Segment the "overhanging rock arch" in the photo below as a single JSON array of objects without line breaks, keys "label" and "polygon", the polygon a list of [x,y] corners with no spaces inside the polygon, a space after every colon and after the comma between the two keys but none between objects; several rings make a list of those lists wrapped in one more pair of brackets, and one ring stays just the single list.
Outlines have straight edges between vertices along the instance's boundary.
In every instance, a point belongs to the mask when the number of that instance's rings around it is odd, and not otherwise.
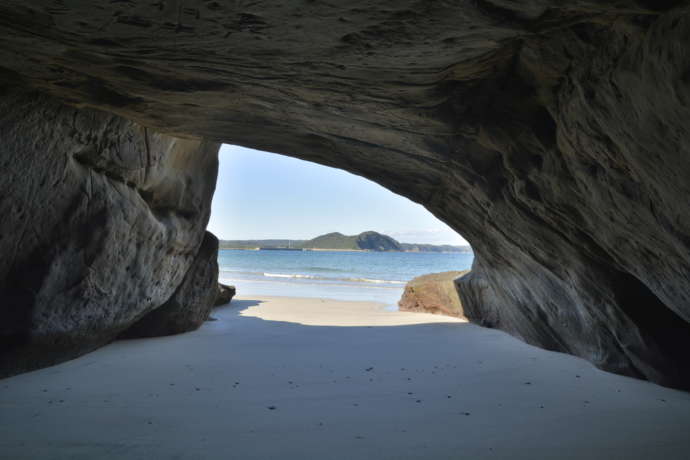
[{"label": "overhanging rock arch", "polygon": [[[459,282],[465,307],[474,321],[509,331],[531,343],[584,357],[605,369],[687,389],[690,383],[684,350],[690,340],[690,217],[687,209],[690,137],[687,123],[690,101],[690,17],[687,2],[665,2],[662,8],[633,0],[612,6],[588,1],[473,2],[357,1],[337,6],[315,2],[190,2],[128,3],[55,10],[43,1],[8,2],[0,8],[2,14],[3,162],[20,166],[3,175],[3,189],[15,191],[4,203],[2,255],[10,254],[2,269],[3,343],[24,345],[22,370],[73,356],[106,342],[143,314],[159,307],[178,291],[201,244],[213,181],[215,143],[224,141],[319,162],[360,174],[422,204],[472,242],[477,258],[471,275]],[[57,272],[51,240],[33,234],[23,212],[36,192],[66,181],[73,187],[70,195],[45,194],[61,206],[31,207],[32,224],[64,229],[64,217],[84,208],[87,216],[95,209],[87,188],[99,182],[109,199],[122,191],[137,212],[148,218],[160,241],[132,241],[132,264],[113,263],[112,276],[100,279],[88,257]],[[128,218],[126,211],[86,218],[87,226],[64,236],[72,254],[93,253],[109,238],[85,242],[71,235],[96,234]],[[116,298],[126,287],[129,297],[102,309],[67,302],[46,310],[36,302],[57,292],[77,298]],[[62,176],[45,178],[29,165],[62,154]],[[164,288],[154,286],[175,256],[186,262],[166,274]],[[150,274],[130,285],[127,268]],[[3,367],[11,370],[17,355],[3,352]],[[16,281],[27,273],[35,280],[24,284]]]}]

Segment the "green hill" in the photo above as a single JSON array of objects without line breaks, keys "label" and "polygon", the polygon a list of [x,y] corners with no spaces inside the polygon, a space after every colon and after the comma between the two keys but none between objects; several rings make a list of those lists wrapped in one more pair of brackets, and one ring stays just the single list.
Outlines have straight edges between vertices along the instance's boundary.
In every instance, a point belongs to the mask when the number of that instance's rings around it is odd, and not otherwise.
[{"label": "green hill", "polygon": [[301,247],[308,249],[327,249],[350,250],[392,251],[401,251],[402,249],[399,243],[391,237],[371,231],[367,231],[356,235],[347,236],[337,232],[330,233],[319,236],[302,244]]},{"label": "green hill", "polygon": [[389,236],[377,233],[378,232],[369,231],[358,234],[356,242],[360,249],[372,250],[375,251],[401,251],[402,248],[399,242]]},{"label": "green hill", "polygon": [[293,240],[281,239],[259,240],[220,240],[220,248],[227,249],[282,248],[329,250],[353,250],[386,251],[429,252],[471,252],[470,247],[460,246],[400,243],[389,236],[372,231],[368,231],[355,235],[347,235],[337,232],[325,234],[309,240]]},{"label": "green hill", "polygon": [[353,250],[361,249],[356,245],[356,236],[347,236],[338,232],[334,232],[318,236],[301,244],[299,247],[313,249],[330,249]]}]

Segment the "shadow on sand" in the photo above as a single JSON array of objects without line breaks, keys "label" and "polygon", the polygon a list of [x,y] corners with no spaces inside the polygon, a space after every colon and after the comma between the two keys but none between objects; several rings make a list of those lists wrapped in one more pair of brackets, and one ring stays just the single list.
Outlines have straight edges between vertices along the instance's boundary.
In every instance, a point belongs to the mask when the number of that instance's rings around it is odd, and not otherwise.
[{"label": "shadow on sand", "polygon": [[440,323],[377,327],[307,326],[292,322],[270,321],[241,314],[248,308],[262,305],[262,300],[239,299],[212,312],[217,321],[207,322],[200,330],[177,336],[119,341],[74,361],[0,381],[0,450],[5,458],[88,459],[273,459],[497,459],[640,459],[644,458],[685,459],[689,450],[690,394],[599,371],[580,359],[531,347],[504,334],[465,323]]}]

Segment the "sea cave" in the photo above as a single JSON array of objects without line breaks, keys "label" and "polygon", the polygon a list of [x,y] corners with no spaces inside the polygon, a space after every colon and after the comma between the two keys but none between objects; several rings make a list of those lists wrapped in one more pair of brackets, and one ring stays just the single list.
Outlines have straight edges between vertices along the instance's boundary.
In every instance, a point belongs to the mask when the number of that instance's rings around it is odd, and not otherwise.
[{"label": "sea cave", "polygon": [[11,0],[0,5],[3,44],[0,48],[0,215],[0,376],[8,378],[80,357],[122,337],[154,336],[194,330],[204,322],[218,294],[217,239],[206,230],[217,175],[219,146],[224,142],[282,154],[353,172],[421,205],[470,241],[475,257],[471,271],[455,282],[467,318],[476,325],[501,330],[530,345],[583,358],[601,370],[680,390],[690,390],[690,366],[685,350],[690,343],[690,182],[690,4],[685,1],[577,1],[528,0],[333,2],[222,1],[94,2]]}]

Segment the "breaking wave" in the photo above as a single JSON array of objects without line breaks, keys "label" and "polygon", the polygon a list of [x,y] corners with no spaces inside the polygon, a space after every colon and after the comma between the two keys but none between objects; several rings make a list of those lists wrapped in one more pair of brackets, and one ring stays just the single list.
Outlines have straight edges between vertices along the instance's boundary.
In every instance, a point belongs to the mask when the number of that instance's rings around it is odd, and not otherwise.
[{"label": "breaking wave", "polygon": [[381,284],[405,284],[405,281],[393,280],[386,280],[363,278],[341,278],[327,277],[304,274],[292,274],[270,273],[265,272],[261,274],[265,277],[281,278],[304,279],[308,279],[328,281],[355,282]]}]

